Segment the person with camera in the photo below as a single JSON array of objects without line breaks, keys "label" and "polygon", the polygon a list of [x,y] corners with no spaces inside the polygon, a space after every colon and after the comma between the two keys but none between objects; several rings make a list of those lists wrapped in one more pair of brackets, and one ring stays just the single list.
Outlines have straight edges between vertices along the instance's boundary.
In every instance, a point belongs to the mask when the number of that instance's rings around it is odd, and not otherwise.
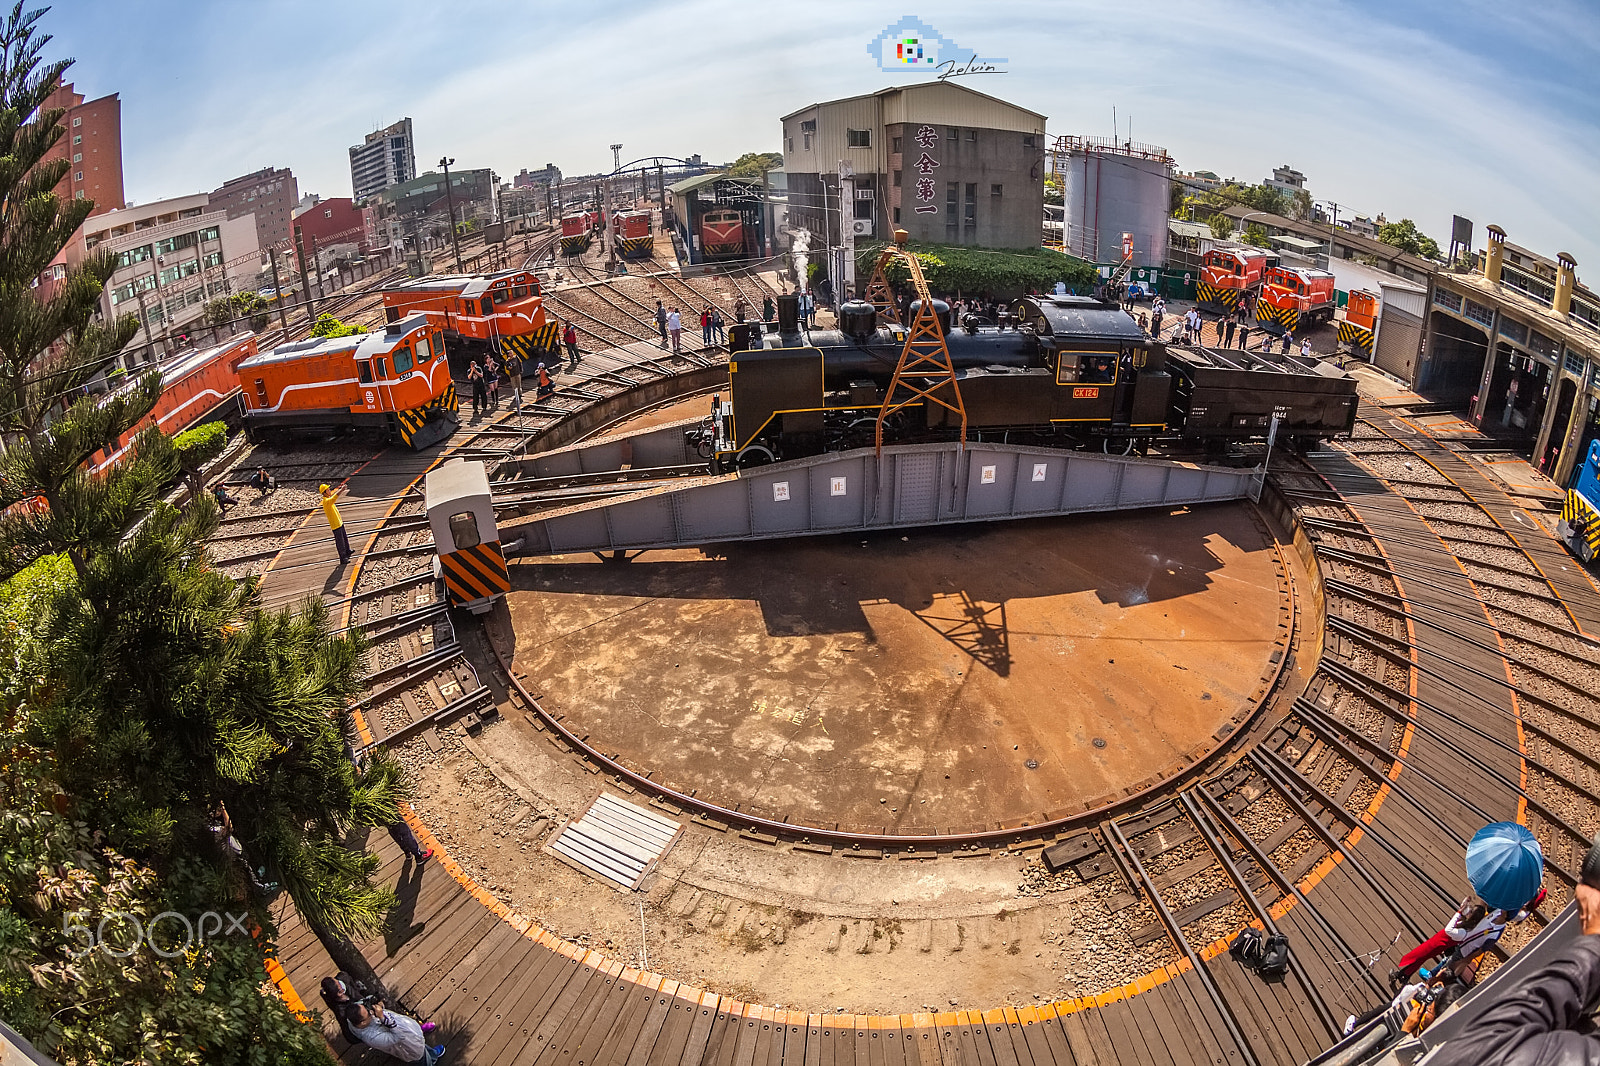
[{"label": "person with camera", "polygon": [[372,996],[350,1002],[345,1008],[345,1017],[357,1040],[411,1066],[435,1066],[444,1055],[444,1045],[429,1047],[424,1037],[423,1024],[403,1014],[386,1010],[379,998]]}]

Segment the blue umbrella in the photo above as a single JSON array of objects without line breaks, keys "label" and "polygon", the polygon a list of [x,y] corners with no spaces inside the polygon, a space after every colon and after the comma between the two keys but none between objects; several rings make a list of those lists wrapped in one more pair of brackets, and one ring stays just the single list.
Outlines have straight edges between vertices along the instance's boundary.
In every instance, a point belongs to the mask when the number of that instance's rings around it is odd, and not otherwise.
[{"label": "blue umbrella", "polygon": [[1466,850],[1466,870],[1469,880],[1480,898],[1491,907],[1507,910],[1519,909],[1536,895],[1543,878],[1543,856],[1539,843],[1527,828],[1513,821],[1488,824],[1475,834]]}]

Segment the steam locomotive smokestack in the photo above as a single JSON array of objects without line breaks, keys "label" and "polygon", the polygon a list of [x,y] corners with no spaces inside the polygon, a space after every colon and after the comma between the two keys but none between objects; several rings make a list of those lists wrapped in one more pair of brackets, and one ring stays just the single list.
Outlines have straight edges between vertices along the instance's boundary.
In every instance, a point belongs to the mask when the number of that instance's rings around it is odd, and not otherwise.
[{"label": "steam locomotive smokestack", "polygon": [[777,311],[780,335],[790,335],[798,332],[799,312],[799,295],[795,293],[788,293],[777,296]]}]

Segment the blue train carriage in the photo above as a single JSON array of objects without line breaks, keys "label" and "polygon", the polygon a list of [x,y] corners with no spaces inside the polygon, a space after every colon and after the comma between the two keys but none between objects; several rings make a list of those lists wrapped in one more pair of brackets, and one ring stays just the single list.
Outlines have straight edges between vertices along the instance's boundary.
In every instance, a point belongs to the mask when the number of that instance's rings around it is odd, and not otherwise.
[{"label": "blue train carriage", "polygon": [[1557,535],[1575,555],[1587,564],[1592,564],[1600,553],[1600,439],[1591,442],[1585,459],[1566,497],[1557,527]]},{"label": "blue train carriage", "polygon": [[435,542],[434,577],[443,582],[451,606],[464,608],[473,614],[486,614],[510,589],[509,574],[497,527],[493,501],[484,464],[480,461],[455,460],[429,471],[425,481],[425,511]]}]

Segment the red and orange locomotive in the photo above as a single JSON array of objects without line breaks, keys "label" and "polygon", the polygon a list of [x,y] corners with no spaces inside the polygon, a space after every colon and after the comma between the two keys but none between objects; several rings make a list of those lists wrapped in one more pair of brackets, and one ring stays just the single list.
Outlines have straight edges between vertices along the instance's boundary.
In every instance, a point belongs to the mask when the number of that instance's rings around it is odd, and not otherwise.
[{"label": "red and orange locomotive", "polygon": [[639,258],[651,256],[653,249],[653,239],[651,227],[651,215],[649,211],[617,212],[613,217],[615,229],[615,243],[619,254],[626,258]]},{"label": "red and orange locomotive", "polygon": [[[529,272],[516,270],[487,275],[456,275],[421,278],[401,283],[383,292],[386,321],[394,322],[415,314],[424,314],[432,325],[440,328],[458,362],[473,350],[515,351],[522,359],[547,359],[558,345],[558,324],[546,316],[538,278]],[[456,371],[464,376],[467,368],[461,364]]]},{"label": "red and orange locomotive", "polygon": [[742,214],[736,209],[719,208],[709,211],[702,217],[701,226],[702,252],[708,258],[741,257],[745,255],[745,238]]},{"label": "red and orange locomotive", "polygon": [[[163,391],[156,405],[145,419],[121,437],[115,445],[91,455],[91,469],[99,470],[121,459],[139,432],[153,424],[169,435],[175,435],[206,420],[231,400],[240,388],[237,370],[242,361],[257,354],[255,334],[248,333],[230,339],[222,344],[199,351],[182,353],[155,368],[161,376]],[[134,371],[129,378],[139,378],[145,371]],[[135,387],[130,380],[117,391]]]},{"label": "red and orange locomotive", "polygon": [[1215,314],[1231,315],[1242,299],[1248,312],[1258,299],[1264,273],[1269,266],[1276,265],[1277,258],[1264,250],[1250,247],[1212,247],[1203,257],[1200,277],[1196,287],[1196,303],[1201,310]]},{"label": "red and orange locomotive", "polygon": [[382,331],[341,337],[314,338],[287,344],[243,360],[237,367],[245,425],[252,432],[271,427],[331,428],[345,426],[386,426],[393,436],[417,451],[447,438],[459,424],[458,402],[445,353],[442,330],[420,313],[386,325]]},{"label": "red and orange locomotive", "polygon": [[1276,266],[1267,270],[1255,317],[1269,333],[1293,332],[1302,325],[1309,325],[1332,319],[1336,303],[1333,275],[1326,271],[1310,268]]}]

